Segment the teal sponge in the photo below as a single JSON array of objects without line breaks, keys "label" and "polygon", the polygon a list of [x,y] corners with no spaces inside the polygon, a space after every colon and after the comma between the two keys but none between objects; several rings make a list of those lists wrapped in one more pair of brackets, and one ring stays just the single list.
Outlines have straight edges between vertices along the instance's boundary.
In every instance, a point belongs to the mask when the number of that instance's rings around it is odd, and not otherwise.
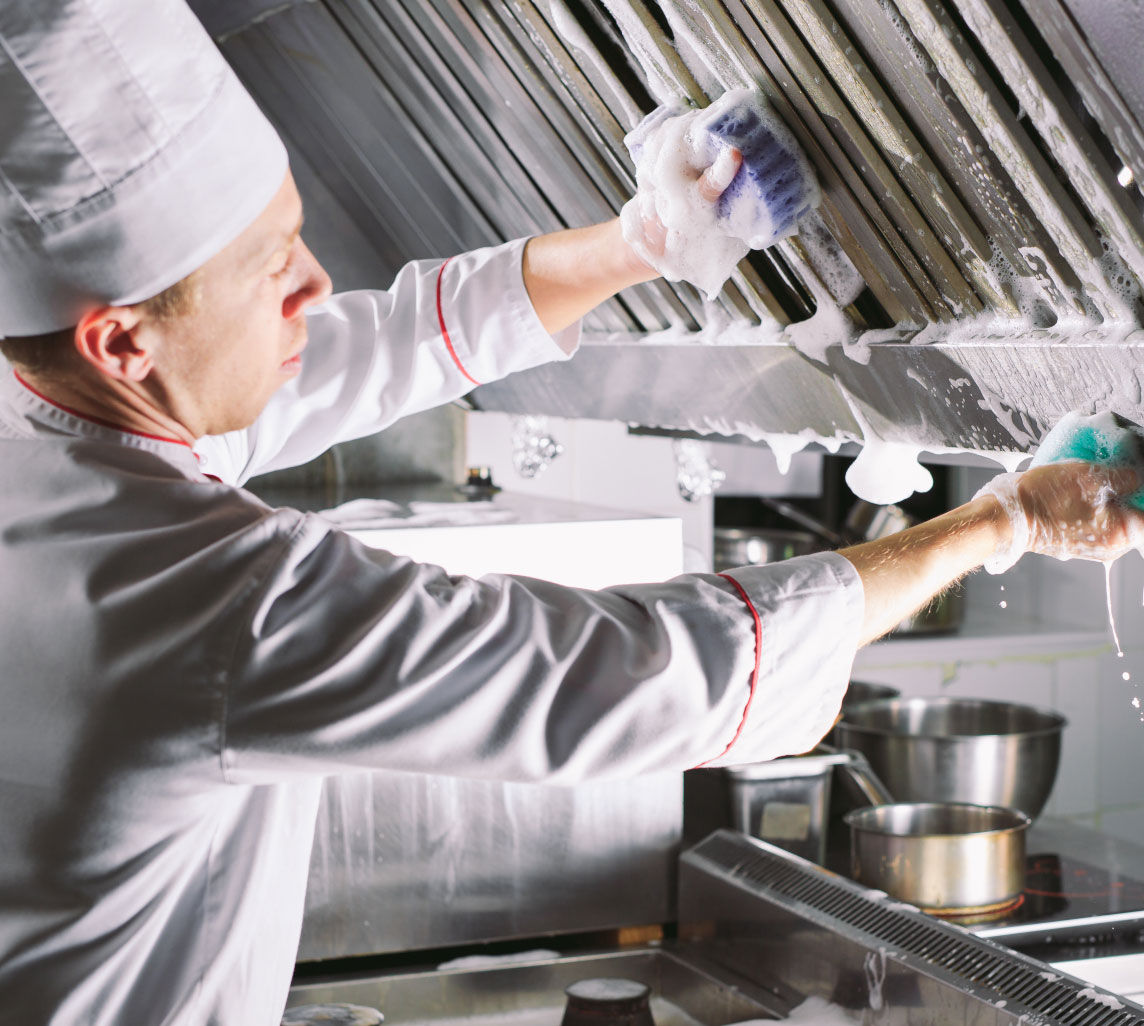
[{"label": "teal sponge", "polygon": [[[1135,467],[1144,479],[1144,429],[1112,412],[1105,412],[1089,416],[1073,412],[1064,416],[1049,432],[1041,443],[1032,462],[1032,466],[1065,461],[1081,461],[1116,467],[1126,466]],[[1126,501],[1135,507],[1144,511],[1144,488]]]}]

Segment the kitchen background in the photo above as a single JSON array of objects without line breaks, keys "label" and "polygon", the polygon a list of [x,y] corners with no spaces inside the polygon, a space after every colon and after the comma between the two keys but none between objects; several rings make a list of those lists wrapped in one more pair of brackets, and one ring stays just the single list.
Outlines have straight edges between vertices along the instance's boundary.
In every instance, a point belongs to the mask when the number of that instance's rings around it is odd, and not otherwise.
[{"label": "kitchen background", "polygon": [[[519,27],[570,9],[605,21],[604,5],[509,5],[510,15],[480,4],[271,3],[253,0],[232,4],[198,0],[195,8],[284,133],[307,210],[307,241],[328,267],[339,290],[385,285],[406,257],[435,255],[608,212],[627,195],[623,182],[600,186],[593,205],[584,176],[624,176],[616,125],[601,158],[587,158],[571,127],[584,132],[611,114],[597,109],[587,129],[526,76],[519,84],[504,77],[509,60],[534,53]],[[348,487],[461,479],[468,465],[490,465],[497,482],[512,490],[682,518],[688,568],[710,568],[713,500],[684,503],[678,495],[672,440],[628,434],[624,413],[641,406],[655,421],[686,430],[704,416],[698,391],[725,402],[729,380],[748,430],[796,432],[810,424],[827,436],[840,418],[835,387],[842,385],[875,450],[883,437],[939,449],[949,444],[1013,450],[1030,445],[1056,414],[1101,401],[1131,416],[1139,400],[1137,336],[1119,328],[1116,344],[1090,323],[1076,329],[1087,345],[1075,348],[1041,327],[1012,342],[993,322],[966,351],[930,346],[875,345],[872,362],[830,357],[832,374],[771,380],[761,368],[751,406],[722,359],[744,345],[705,346],[710,372],[681,392],[691,374],[675,364],[685,346],[646,344],[623,365],[593,363],[608,346],[592,345],[572,363],[586,368],[578,379],[546,381],[493,397],[492,403],[540,413],[569,404],[616,419],[550,418],[551,430],[566,452],[533,480],[515,474],[510,416],[452,408],[420,414],[279,480],[326,489],[333,506],[335,478]],[[1061,769],[1048,810],[1144,843],[1144,724],[1131,702],[1144,675],[1144,562],[1123,558],[1113,572],[1113,603],[1125,656],[1119,660],[1111,641],[1101,567],[1027,558],[1002,578],[978,574],[965,583],[966,619],[956,636],[889,640],[860,653],[855,676],[892,684],[908,695],[944,694],[1003,698],[1055,707],[1069,717]],[[741,311],[747,284],[738,280],[715,308],[680,285],[587,321],[589,341],[644,327],[655,330],[692,316],[726,327],[727,308]],[[818,456],[794,457],[791,480],[780,476],[766,446],[714,445],[715,458],[731,475],[720,494],[796,494],[814,486]],[[631,121],[650,102],[634,60],[623,61],[614,30],[609,57],[615,77],[568,45],[616,118]],[[1113,10],[1101,17],[1075,9],[1124,96],[1137,100],[1139,71],[1115,44]],[[511,152],[519,124],[533,116],[563,132],[559,154],[540,166],[537,152]],[[467,171],[479,180],[457,189],[448,148],[432,126],[434,116],[443,132],[466,118],[475,146]],[[825,214],[848,201],[829,168],[849,164],[844,153],[814,151],[827,196]],[[766,281],[786,307],[755,308],[754,321],[805,317],[807,310],[767,272]],[[893,298],[858,299],[845,312],[874,331],[889,323],[873,311]],[[967,497],[998,465],[981,461],[954,476],[961,497]],[[1033,186],[983,151],[981,166],[1007,188]],[[1044,158],[1031,112],[1015,102],[1034,166]],[[982,396],[958,408],[948,397],[958,373],[973,379]],[[1129,173],[1118,201],[1135,231],[1141,198]],[[1117,153],[1104,152],[1113,177],[1132,153],[1133,136],[1120,134]],[[963,362],[932,367],[905,362],[940,353]],[[1011,291],[1027,311],[1038,275]],[[914,41],[907,49],[931,81],[936,71]],[[1072,223],[1083,198],[1057,197]],[[1002,109],[988,132],[1017,131]],[[852,351],[854,337],[830,321],[841,334],[833,349]],[[893,97],[909,113],[917,99],[899,93]],[[785,243],[775,266],[798,257]],[[827,44],[807,38],[825,65]],[[995,364],[973,363],[993,345]],[[658,380],[640,378],[653,365],[663,369]],[[859,116],[848,130],[874,132]],[[972,209],[981,224],[1001,215]],[[805,265],[786,280],[814,277]],[[782,344],[801,367],[813,363]],[[575,68],[550,52],[552,67]],[[559,180],[559,161],[568,161],[568,180]],[[1040,239],[1044,229],[1025,223],[1023,229]],[[555,88],[548,70],[529,68]],[[893,30],[912,39],[900,17]],[[998,56],[996,78],[1008,75]]]},{"label": "kitchen background", "polygon": [[[749,256],[713,302],[683,283],[634,288],[585,319],[585,344],[575,360],[478,388],[464,404],[420,415],[255,488],[304,491],[313,507],[413,488],[440,497],[478,466],[508,491],[681,520],[685,569],[710,570],[714,527],[734,505],[727,498],[680,498],[677,442],[726,435],[706,449],[727,476],[717,496],[811,498],[823,485],[824,449],[859,458],[869,482],[885,483],[922,452],[936,454],[948,505],[970,497],[1000,461],[1012,466],[1064,412],[1111,409],[1143,424],[1144,272],[1144,65],[1139,59],[1139,6],[1126,0],[599,0],[192,0],[192,5],[284,136],[307,209],[306,237],[341,289],[385,286],[402,263],[612,217],[635,188],[623,135],[660,102],[706,103],[730,87],[756,86],[788,125],[817,169],[824,202],[795,238]],[[728,841],[679,860],[680,775],[571,793],[396,775],[330,780],[319,820],[300,961],[374,955],[623,925],[707,917],[707,878],[759,857]],[[1133,701],[1144,678],[1144,560],[1126,557],[1112,571],[1112,604],[1125,656],[1116,657],[1101,566],[1027,557],[1005,576],[974,575],[965,582],[965,618],[956,633],[890,638],[861,651],[853,674],[916,695],[985,697],[1056,708],[1070,719],[1048,814],[1144,845],[1144,722]],[[901,935],[865,936],[837,958],[843,926],[808,961],[802,926],[786,946],[771,909],[763,919],[774,946],[751,964],[779,966],[796,989],[880,1009],[880,984],[868,970]],[[957,967],[966,998],[1000,1021],[1067,1005],[1077,1022],[1096,1022],[1088,992],[973,947]],[[517,475],[513,415],[541,415],[564,452],[534,478]],[[1129,881],[1144,877],[1144,863],[1107,854],[1090,856]],[[899,969],[923,1006],[945,1000],[903,963]],[[730,896],[724,925],[740,926],[740,895]],[[970,943],[946,928],[941,947]]]}]

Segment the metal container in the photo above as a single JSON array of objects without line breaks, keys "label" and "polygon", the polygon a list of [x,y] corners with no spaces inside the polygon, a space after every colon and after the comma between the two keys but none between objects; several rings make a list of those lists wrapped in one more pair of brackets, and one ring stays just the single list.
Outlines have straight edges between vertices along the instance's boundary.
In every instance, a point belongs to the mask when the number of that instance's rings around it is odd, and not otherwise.
[{"label": "metal container", "polygon": [[1061,734],[1068,721],[1058,713],[1018,704],[971,699],[915,698],[875,701],[848,708],[834,730],[836,744],[864,753],[878,776],[900,802],[963,802],[1019,809],[1034,819],[1041,813],[1053,787],[1059,762]]},{"label": "metal container", "polygon": [[860,753],[839,751],[823,745],[808,754],[731,767],[694,770],[684,775],[684,843],[696,842],[714,830],[725,826],[768,842],[820,865],[825,864],[833,777],[836,769],[845,775],[843,779],[858,789],[864,802],[877,803],[893,801]]},{"label": "metal container", "polygon": [[823,540],[808,532],[782,529],[747,528],[714,528],[713,564],[716,572],[740,566],[771,563],[823,550],[829,547]]},{"label": "metal container", "polygon": [[955,803],[917,803],[878,806],[849,812],[844,819],[851,829],[852,875],[856,881],[931,912],[948,915],[982,913],[1003,908],[1017,900],[1024,887],[1026,831],[1031,824],[1030,818],[1015,809]]}]

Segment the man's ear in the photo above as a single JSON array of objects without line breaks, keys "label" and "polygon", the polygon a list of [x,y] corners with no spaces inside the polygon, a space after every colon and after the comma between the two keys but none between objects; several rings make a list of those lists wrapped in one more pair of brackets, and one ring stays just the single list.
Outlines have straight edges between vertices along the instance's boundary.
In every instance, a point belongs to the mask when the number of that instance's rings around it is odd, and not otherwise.
[{"label": "man's ear", "polygon": [[143,317],[138,308],[129,306],[103,306],[90,311],[81,318],[75,330],[74,344],[81,357],[103,373],[120,380],[141,381],[150,373],[153,363],[150,347],[141,341],[140,324]]}]

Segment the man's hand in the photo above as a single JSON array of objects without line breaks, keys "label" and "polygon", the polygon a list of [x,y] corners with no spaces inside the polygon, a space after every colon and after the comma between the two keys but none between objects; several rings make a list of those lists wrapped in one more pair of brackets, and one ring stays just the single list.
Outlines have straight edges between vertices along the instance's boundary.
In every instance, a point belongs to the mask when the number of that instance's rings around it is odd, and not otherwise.
[{"label": "man's hand", "polygon": [[[647,249],[645,255],[663,255],[667,234],[655,211],[654,199],[639,193],[624,208],[624,229],[618,219],[585,228],[557,232],[530,239],[525,248],[522,272],[529,297],[545,329],[554,335],[624,288],[661,276],[651,263],[640,255],[640,246],[632,246],[624,239],[629,217]],[[710,168],[696,170],[691,178],[698,195],[706,202],[714,205],[737,173],[742,159],[738,150],[725,146]]]},{"label": "man's hand", "polygon": [[1123,501],[1141,487],[1139,475],[1131,469],[1114,469],[1076,462],[1047,464],[1019,474],[999,475],[968,504],[917,526],[879,540],[839,551],[857,568],[866,593],[862,644],[876,639],[982,563],[998,572],[1011,566],[1026,551],[1062,558],[1109,560],[1144,544],[1144,514]]},{"label": "man's hand", "polygon": [[[655,193],[649,189],[640,189],[632,201],[625,205],[620,216],[625,239],[637,257],[652,273],[659,274],[654,268],[666,251],[667,231],[656,210]],[[691,179],[691,186],[703,202],[714,206],[736,176],[742,163],[742,153],[734,147],[724,147],[718,153],[713,163],[705,169],[683,168],[680,174]]]},{"label": "man's hand", "polygon": [[1042,465],[1020,474],[998,475],[978,494],[993,497],[1005,512],[1012,528],[1010,542],[984,563],[991,572],[1001,572],[1014,564],[1024,552],[1033,552],[1064,560],[1075,558],[1108,561],[1144,544],[1144,515],[1124,500],[1140,489],[1141,479],[1133,468],[1112,468],[1081,462],[1062,462]]}]

